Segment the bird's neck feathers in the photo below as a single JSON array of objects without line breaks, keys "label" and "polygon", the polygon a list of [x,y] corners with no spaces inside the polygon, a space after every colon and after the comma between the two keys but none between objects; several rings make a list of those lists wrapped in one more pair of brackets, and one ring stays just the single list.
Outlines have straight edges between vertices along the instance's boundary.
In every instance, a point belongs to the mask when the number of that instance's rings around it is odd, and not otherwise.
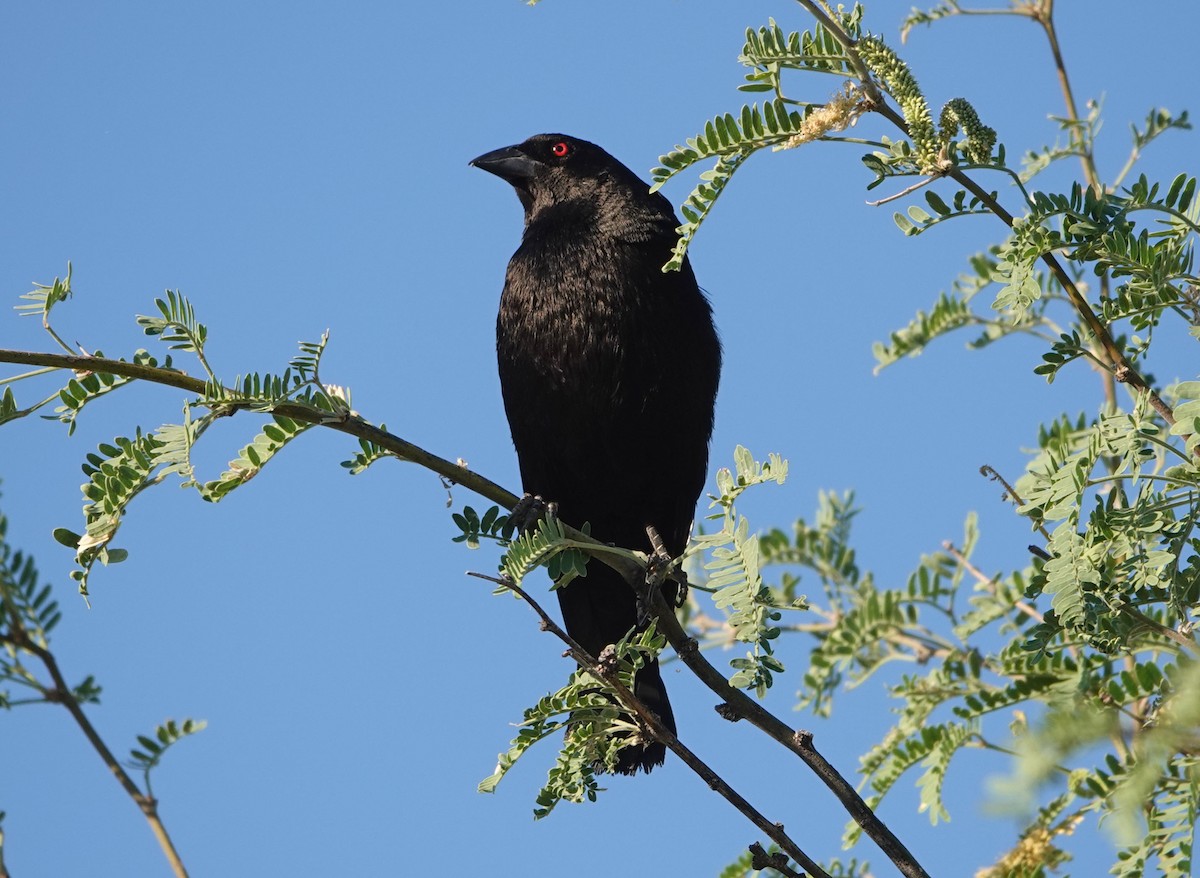
[{"label": "bird's neck feathers", "polygon": [[604,175],[587,190],[539,193],[523,203],[526,210],[525,240],[530,243],[569,236],[578,240],[589,236],[595,239],[634,243],[646,241],[659,236],[673,236],[678,222],[667,201],[659,195],[651,195],[639,180],[634,188],[626,181]]}]

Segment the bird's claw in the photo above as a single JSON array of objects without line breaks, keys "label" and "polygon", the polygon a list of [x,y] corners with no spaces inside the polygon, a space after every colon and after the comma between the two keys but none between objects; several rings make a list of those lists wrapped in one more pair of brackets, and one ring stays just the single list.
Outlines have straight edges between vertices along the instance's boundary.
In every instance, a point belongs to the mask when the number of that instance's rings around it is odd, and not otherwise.
[{"label": "bird's claw", "polygon": [[672,604],[677,609],[683,607],[687,600],[689,585],[686,573],[681,569],[677,572],[678,580],[674,583],[676,586],[674,597]]},{"label": "bird's claw", "polygon": [[509,514],[509,520],[518,532],[525,533],[531,530],[544,518],[549,520],[558,519],[558,503],[551,501],[545,501],[540,495],[536,495],[526,492],[522,497],[513,507]]}]

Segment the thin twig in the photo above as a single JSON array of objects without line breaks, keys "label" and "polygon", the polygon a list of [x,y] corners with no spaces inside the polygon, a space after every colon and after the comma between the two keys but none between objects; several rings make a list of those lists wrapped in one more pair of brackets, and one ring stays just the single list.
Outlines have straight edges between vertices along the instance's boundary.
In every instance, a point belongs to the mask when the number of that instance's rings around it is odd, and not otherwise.
[{"label": "thin twig", "polygon": [[[980,473],[988,479],[999,482],[1004,488],[1009,499],[1018,507],[1024,506],[1025,502],[1012,486],[999,472],[989,465],[984,464],[980,469]],[[1043,524],[1039,522],[1035,526],[1049,544],[1051,536]]]},{"label": "thin twig", "polygon": [[[947,540],[942,543],[943,547],[957,562],[961,567],[969,573],[993,596],[997,595],[996,581],[994,577],[989,577],[973,564],[969,560],[952,542]],[[1013,607],[1021,612],[1029,618],[1039,623],[1045,623],[1044,615],[1039,612],[1031,605],[1021,600],[1013,602]]]},{"label": "thin twig", "polygon": [[513,581],[472,572],[469,575],[499,584],[515,593],[531,607],[540,619],[542,628],[557,637],[567,646],[570,656],[579,664],[604,681],[611,689],[623,708],[636,716],[652,738],[661,742],[674,753],[711,788],[727,800],[814,878],[830,878],[826,872],[806,854],[785,832],[782,824],[771,822],[738,793],[722,778],[688,748],[661,722],[656,714],[647,707],[621,682],[617,673],[612,667],[592,656],[550,617],[537,601]]},{"label": "thin twig", "polygon": [[0,640],[36,656],[45,667],[53,682],[53,688],[44,691],[45,701],[61,703],[71,715],[93,748],[121,786],[142,812],[165,855],[176,878],[188,878],[188,873],[157,811],[157,800],[143,793],[129,776],[88,719],[61,672],[52,653],[29,637],[14,610],[11,615],[10,634],[0,636]]},{"label": "thin twig", "polygon": [[30,378],[56,371],[53,367],[35,370],[17,375],[4,378],[0,378],[0,386],[21,381]]},{"label": "thin twig", "polygon": [[932,183],[938,178],[935,176],[928,176],[902,190],[878,200],[865,202],[868,206],[877,207],[902,198]]},{"label": "thin twig", "polygon": [[[1104,194],[1105,188],[1100,179],[1095,160],[1092,144],[1079,130],[1080,119],[1074,95],[1060,47],[1054,22],[1054,0],[1044,0],[1039,4],[1034,4],[1024,8],[1024,14],[1028,15],[1041,26],[1049,44],[1070,124],[1069,135],[1072,144],[1077,150],[1085,178],[1091,190],[1099,196]],[[1098,370],[1101,376],[1102,390],[1107,404],[1112,408],[1117,408],[1116,381],[1113,370],[1102,365]],[[1100,275],[1100,295],[1103,300],[1109,296],[1109,272]],[[1118,175],[1118,186],[1126,171]]]}]

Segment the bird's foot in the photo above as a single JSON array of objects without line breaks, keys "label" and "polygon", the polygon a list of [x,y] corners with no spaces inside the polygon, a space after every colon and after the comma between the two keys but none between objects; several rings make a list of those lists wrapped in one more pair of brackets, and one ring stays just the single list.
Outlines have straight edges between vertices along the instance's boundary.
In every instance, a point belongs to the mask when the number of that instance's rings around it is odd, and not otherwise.
[{"label": "bird's foot", "polygon": [[545,501],[540,495],[536,495],[526,492],[509,513],[509,521],[519,533],[525,533],[534,528],[543,518],[552,520],[558,518],[558,503],[550,501]]},{"label": "bird's foot", "polygon": [[682,608],[687,601],[689,585],[686,573],[681,569],[676,570],[676,579],[671,583],[675,586],[672,603],[675,608]]},{"label": "bird's foot", "polygon": [[[646,626],[653,614],[652,608],[654,592],[661,588],[669,603],[675,604],[679,597],[673,583],[671,588],[664,588],[664,583],[669,573],[674,560],[666,548],[659,534],[654,526],[648,524],[646,531],[651,543],[652,550],[647,561],[645,576],[646,589],[638,595],[637,608],[637,622],[639,627]],[[682,587],[686,591],[686,584]]]}]

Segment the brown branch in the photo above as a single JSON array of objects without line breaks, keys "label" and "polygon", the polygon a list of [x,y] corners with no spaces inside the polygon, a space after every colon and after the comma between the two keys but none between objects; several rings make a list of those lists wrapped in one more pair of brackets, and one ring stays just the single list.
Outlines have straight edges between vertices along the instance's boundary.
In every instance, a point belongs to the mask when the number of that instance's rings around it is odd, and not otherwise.
[{"label": "brown branch", "polygon": [[[852,816],[909,878],[929,878],[898,839],[879,821],[853,789],[829,765],[812,746],[810,734],[795,732],[739,691],[730,687],[725,677],[700,655],[695,642],[686,635],[662,595],[656,594],[653,606],[661,628],[686,664],[727,703],[731,717],[743,717],[798,754],[839,797]],[[405,460],[416,463],[509,509],[518,502],[518,497],[491,481],[364,421],[353,412],[340,416],[302,404],[286,402],[273,407],[271,412],[302,422],[321,425],[372,442]],[[177,371],[105,358],[0,349],[0,361],[84,372],[103,372],[177,388],[202,397],[210,389],[205,382]],[[644,586],[644,568],[636,561],[605,551],[594,555],[638,587]],[[102,756],[108,752],[72,698],[63,700]],[[707,779],[711,771],[681,744],[667,742],[685,763]],[[106,762],[130,793],[142,796],[110,754]],[[782,847],[786,834],[760,816],[756,824]],[[210,404],[236,410],[249,405],[215,400]],[[582,542],[596,542],[575,529],[568,529],[569,536]],[[731,789],[722,793],[730,802],[744,801]],[[795,848],[794,860],[805,863],[803,852]],[[723,784],[713,773],[712,783]],[[153,802],[143,797],[137,802]]]},{"label": "brown branch", "polygon": [[[651,577],[629,580],[645,606],[650,606],[659,626],[683,662],[713,691],[723,699],[716,712],[729,721],[745,718],[798,755],[835,795],[854,819],[907,878],[928,878],[927,874],[909,851],[869,808],[854,789],[815,748],[811,732],[792,729],[739,690],[731,686],[725,676],[702,656],[695,640],[687,635],[678,620],[674,608],[665,598]],[[657,558],[667,553],[655,528],[648,527],[647,532]],[[669,565],[660,565],[660,572]]]},{"label": "brown branch", "polygon": [[929,878],[928,874],[903,844],[870,809],[854,789],[816,749],[810,732],[791,728],[740,690],[731,686],[725,676],[703,656],[696,641],[687,635],[677,619],[674,610],[661,594],[648,595],[642,590],[643,600],[652,599],[653,614],[658,624],[658,628],[690,670],[724,702],[716,707],[719,714],[732,721],[745,719],[798,756],[820,778],[839,800],[850,815],[907,878]]},{"label": "brown branch", "polygon": [[791,868],[786,855],[782,853],[768,853],[758,841],[749,846],[752,857],[751,864],[752,868],[760,870],[771,869],[789,878],[801,878],[800,874]]},{"label": "brown branch", "polygon": [[88,719],[62,674],[52,653],[30,637],[13,609],[9,634],[0,636],[0,640],[37,657],[45,667],[53,682],[53,688],[43,691],[45,701],[61,703],[71,715],[93,748],[121,786],[142,812],[168,861],[176,878],[188,878],[188,873],[157,811],[157,801],[154,797],[144,794],[129,776]]},{"label": "brown branch", "polygon": [[[909,878],[927,878],[927,874],[897,838],[878,820],[857,794],[813,748],[810,735],[795,732],[730,685],[724,677],[700,655],[695,643],[684,632],[661,594],[656,594],[653,606],[661,628],[686,664],[729,705],[732,716],[746,718],[799,755],[834,791],[854,818]],[[310,406],[287,402],[273,407],[272,412],[302,422],[321,425],[372,442],[405,460],[416,463],[509,509],[519,501],[515,495],[487,479],[370,424],[351,412],[339,417]],[[177,371],[105,358],[0,349],[0,362],[39,366],[83,372],[104,372],[180,389],[203,397],[209,388],[206,382]],[[154,801],[142,796],[98,737],[68,691],[60,685],[67,697],[63,701],[117,777],[150,819]],[[668,742],[669,733],[658,724],[668,746],[736,806],[742,799],[681,744]],[[637,562],[605,551],[594,555],[634,584],[644,585],[644,568]],[[753,821],[783,848],[787,835],[760,815]],[[596,542],[575,529],[568,529],[569,536],[582,542]],[[213,401],[212,405],[236,410],[249,405]],[[793,843],[795,861],[812,863]],[[51,664],[54,658],[45,652]],[[646,724],[653,728],[655,719]]]},{"label": "brown branch", "polygon": [[500,584],[514,592],[531,607],[541,620],[541,628],[559,638],[568,648],[568,653],[581,666],[586,668],[606,683],[613,691],[622,707],[634,715],[654,739],[661,742],[676,755],[712,789],[728,801],[814,878],[831,878],[828,874],[801,849],[785,832],[782,823],[772,823],[688,748],[620,680],[616,670],[609,664],[592,656],[562,629],[528,593],[509,579],[501,579],[477,573],[469,573],[473,576]]},{"label": "brown branch", "polygon": [[[417,464],[510,510],[517,501],[517,497],[497,484],[467,469],[463,465],[439,457],[404,439],[370,424],[353,412],[340,416],[300,403],[285,402],[272,407],[271,412],[301,422],[321,425],[349,435],[368,440],[391,452],[400,459]],[[206,382],[178,371],[105,358],[0,349],[0,362],[44,366],[82,372],[103,372],[177,388],[202,397],[208,388]],[[232,409],[249,408],[247,404],[212,402],[212,406]]]}]

